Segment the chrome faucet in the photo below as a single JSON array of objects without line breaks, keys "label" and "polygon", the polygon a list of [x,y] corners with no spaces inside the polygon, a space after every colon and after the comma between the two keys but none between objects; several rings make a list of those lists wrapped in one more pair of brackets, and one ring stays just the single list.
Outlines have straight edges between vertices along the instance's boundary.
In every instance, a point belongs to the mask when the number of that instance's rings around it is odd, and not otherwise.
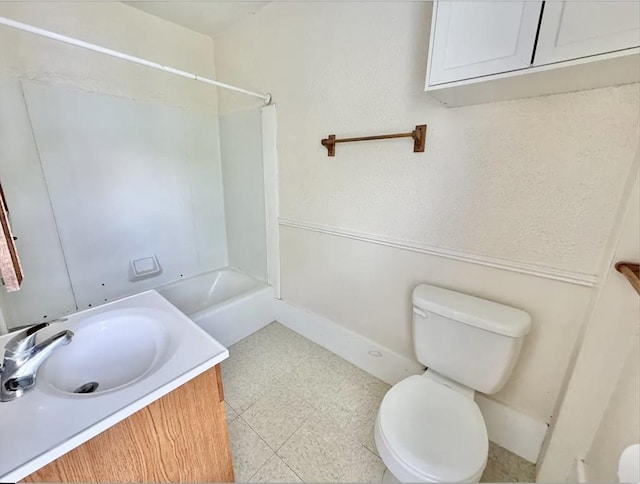
[{"label": "chrome faucet", "polygon": [[5,347],[4,361],[0,369],[0,402],[12,401],[30,391],[35,387],[37,371],[41,365],[54,350],[60,346],[66,345],[72,340],[74,333],[68,330],[62,331],[36,345],[36,334],[42,329],[49,326],[49,323],[40,323],[25,329],[9,340]]}]

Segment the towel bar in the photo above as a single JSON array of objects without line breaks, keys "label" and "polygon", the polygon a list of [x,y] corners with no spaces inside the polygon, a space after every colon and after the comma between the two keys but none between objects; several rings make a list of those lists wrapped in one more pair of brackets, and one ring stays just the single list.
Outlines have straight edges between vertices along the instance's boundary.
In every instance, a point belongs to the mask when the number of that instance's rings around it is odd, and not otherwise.
[{"label": "towel bar", "polygon": [[415,129],[412,132],[369,136],[348,138],[336,139],[336,135],[329,135],[328,138],[321,140],[321,144],[327,148],[329,157],[335,156],[335,144],[340,143],[375,140],[411,137],[414,141],[414,152],[424,152],[426,139],[427,125],[416,125]]}]

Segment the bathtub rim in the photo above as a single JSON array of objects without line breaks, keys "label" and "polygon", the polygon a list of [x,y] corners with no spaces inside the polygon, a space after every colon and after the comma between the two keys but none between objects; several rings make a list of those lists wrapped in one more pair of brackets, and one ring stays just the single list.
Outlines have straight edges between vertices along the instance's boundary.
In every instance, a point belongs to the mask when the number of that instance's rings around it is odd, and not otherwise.
[{"label": "bathtub rim", "polygon": [[224,307],[230,306],[248,298],[252,297],[257,293],[263,291],[268,288],[273,289],[270,285],[265,282],[259,287],[257,287],[239,294],[233,297],[211,306],[202,309],[190,314],[186,315],[195,321],[196,319],[210,314]]},{"label": "bathtub rim", "polygon": [[[267,287],[271,287],[268,282],[260,279],[251,274],[246,273],[235,267],[230,266],[225,266],[205,272],[197,274],[158,286],[155,289],[159,294],[191,319],[195,319],[213,311],[218,308],[235,303],[240,300],[250,296],[254,293],[263,290]],[[258,285],[246,291],[237,294],[232,297],[190,313],[184,312],[173,303],[172,301],[162,294],[161,290],[169,286],[217,272],[223,272],[228,271],[237,273],[249,278],[258,283]]]}]

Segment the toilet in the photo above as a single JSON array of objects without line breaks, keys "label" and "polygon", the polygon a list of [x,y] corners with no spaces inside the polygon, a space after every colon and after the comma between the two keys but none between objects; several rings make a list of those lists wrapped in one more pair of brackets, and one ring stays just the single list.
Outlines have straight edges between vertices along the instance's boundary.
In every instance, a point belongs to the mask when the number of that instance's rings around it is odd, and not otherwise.
[{"label": "toilet", "polygon": [[375,423],[375,441],[380,456],[386,466],[383,482],[478,482],[486,465],[488,454],[488,438],[484,419],[473,398],[476,391],[488,394],[496,393],[504,386],[517,360],[524,337],[529,332],[531,325],[530,315],[524,311],[483,299],[434,286],[423,284],[415,288],[412,295],[413,311],[413,343],[417,359],[428,368],[424,374],[409,377],[394,385],[383,398]]}]

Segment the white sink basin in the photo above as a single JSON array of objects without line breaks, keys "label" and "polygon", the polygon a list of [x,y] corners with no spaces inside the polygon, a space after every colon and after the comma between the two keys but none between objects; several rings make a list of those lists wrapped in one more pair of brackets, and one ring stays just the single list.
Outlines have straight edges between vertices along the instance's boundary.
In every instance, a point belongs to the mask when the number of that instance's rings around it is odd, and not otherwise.
[{"label": "white sink basin", "polygon": [[108,311],[88,318],[73,328],[74,334],[72,342],[60,351],[55,351],[44,365],[38,377],[40,381],[47,383],[59,391],[80,396],[85,396],[122,388],[137,381],[142,377],[154,371],[167,359],[170,340],[168,330],[159,323],[160,318],[154,318],[153,310],[145,309],[130,308]]},{"label": "white sink basin", "polygon": [[[70,330],[75,335],[68,345],[55,349],[38,371],[35,389],[12,401],[0,403],[0,482],[16,482],[160,398],[228,357],[228,351],[155,291],[148,291],[66,316],[66,321],[54,323],[38,332],[37,341],[43,341],[61,331]],[[97,383],[90,394],[75,393],[82,385]],[[0,358],[4,351],[4,347],[13,335],[2,335],[0,339]]]}]

